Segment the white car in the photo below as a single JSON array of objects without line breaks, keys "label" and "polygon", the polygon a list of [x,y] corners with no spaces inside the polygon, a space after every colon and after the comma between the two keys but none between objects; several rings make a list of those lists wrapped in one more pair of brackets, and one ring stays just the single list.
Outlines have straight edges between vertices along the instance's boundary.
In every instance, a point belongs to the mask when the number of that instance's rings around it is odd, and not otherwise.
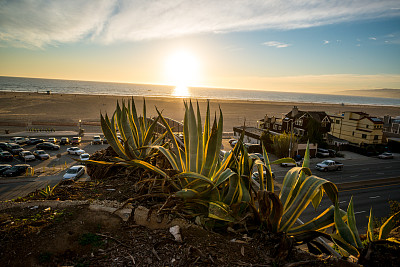
[{"label": "white car", "polygon": [[67,149],[67,153],[69,154],[80,155],[85,153],[86,152],[78,147],[71,147]]},{"label": "white car", "polygon": [[102,144],[102,140],[100,136],[96,135],[98,136],[94,136],[93,139],[92,144],[95,144],[93,145],[98,144]]},{"label": "white car", "polygon": [[75,165],[77,166],[73,166],[69,169],[67,171],[64,175],[63,178],[63,180],[74,180],[78,178],[84,174],[85,172],[85,166],[81,165]]},{"label": "white car", "polygon": [[13,137],[11,138],[10,139],[10,143],[22,144],[26,143],[26,139],[22,137]]},{"label": "white car", "polygon": [[88,153],[84,153],[80,155],[80,160],[84,161],[89,160],[90,155]]},{"label": "white car", "polygon": [[19,158],[22,160],[26,161],[30,161],[35,160],[35,156],[31,153],[33,152],[27,151],[23,150],[25,151],[21,151],[19,154]]}]

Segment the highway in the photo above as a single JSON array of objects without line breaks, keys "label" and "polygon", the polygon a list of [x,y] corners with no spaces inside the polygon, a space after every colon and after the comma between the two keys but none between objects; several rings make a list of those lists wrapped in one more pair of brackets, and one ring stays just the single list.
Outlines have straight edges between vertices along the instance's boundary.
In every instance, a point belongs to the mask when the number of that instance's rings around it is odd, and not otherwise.
[{"label": "highway", "polygon": [[[378,218],[388,216],[389,212],[389,201],[391,200],[400,201],[400,183],[395,183],[393,184],[371,186],[349,189],[339,191],[339,200],[340,208],[346,211],[351,197],[353,197],[353,201],[357,227],[361,233],[366,233],[366,229],[368,222],[368,218],[371,206],[373,210],[373,216]],[[325,196],[316,213],[311,204],[305,211],[304,211],[300,218],[305,223],[322,212],[332,204],[329,199]]]},{"label": "highway", "polygon": [[[325,159],[311,158],[310,167],[312,174],[331,181],[340,187],[340,184],[354,182],[353,188],[339,189],[339,203],[341,209],[346,210],[351,197],[353,196],[353,201],[357,224],[360,233],[365,233],[370,209],[372,206],[374,217],[379,217],[388,216],[389,212],[389,200],[395,200],[400,202],[400,157],[396,156],[392,159],[385,160],[374,157],[364,157],[360,156],[360,158],[348,160],[336,158],[335,160],[344,163],[344,168],[342,171],[322,172],[315,169],[316,164]],[[332,204],[326,195],[315,213],[315,211],[311,204],[303,213],[300,219],[304,222],[308,221],[319,214]],[[280,184],[282,184],[285,174],[290,169],[279,166],[273,166],[273,170],[276,176],[276,181]],[[388,184],[383,183],[379,183],[379,180],[398,177],[398,182],[392,182]],[[369,185],[365,181],[375,180],[375,185]]]}]

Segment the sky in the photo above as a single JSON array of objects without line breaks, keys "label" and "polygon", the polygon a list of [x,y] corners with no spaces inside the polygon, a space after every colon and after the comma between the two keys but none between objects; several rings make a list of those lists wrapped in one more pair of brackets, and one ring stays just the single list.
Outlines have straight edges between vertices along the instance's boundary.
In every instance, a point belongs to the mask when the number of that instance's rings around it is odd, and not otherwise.
[{"label": "sky", "polygon": [[112,0],[83,1],[69,0],[0,0],[0,76],[29,77],[59,79],[195,86],[300,92],[329,93],[346,90],[390,88],[400,88],[400,1],[396,0],[296,0],[251,0],[212,0],[190,1],[176,0],[160,1],[142,0],[138,1]]}]

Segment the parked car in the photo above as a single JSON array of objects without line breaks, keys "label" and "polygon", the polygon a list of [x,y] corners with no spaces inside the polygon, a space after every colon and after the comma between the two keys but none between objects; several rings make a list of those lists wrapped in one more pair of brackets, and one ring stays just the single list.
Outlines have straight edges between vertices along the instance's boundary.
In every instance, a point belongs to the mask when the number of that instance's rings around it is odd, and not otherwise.
[{"label": "parked car", "polygon": [[61,137],[60,141],[60,145],[65,145],[69,144],[69,138],[67,137]]},{"label": "parked car", "polygon": [[7,150],[8,146],[8,143],[4,142],[0,142],[0,149],[4,150],[2,151]]},{"label": "parked car", "polygon": [[51,136],[48,140],[48,142],[55,144],[59,141],[55,138],[53,136],[52,138]]},{"label": "parked car", "polygon": [[326,171],[324,172],[331,171],[342,170],[344,165],[342,163],[332,160],[324,160],[323,162],[319,163],[316,165],[316,169],[320,171]]},{"label": "parked car", "polygon": [[11,161],[13,160],[13,156],[10,152],[6,151],[2,151],[4,152],[0,152],[0,161]]},{"label": "parked car", "polygon": [[303,160],[301,159],[297,161],[294,162],[296,163],[290,162],[292,163],[281,163],[280,165],[283,167],[301,167],[303,163]]},{"label": "parked car", "polygon": [[12,167],[12,165],[6,164],[0,164],[0,175],[4,174],[2,173],[4,172]]},{"label": "parked car", "polygon": [[231,147],[234,148],[237,143],[237,140],[230,142]]},{"label": "parked car", "polygon": [[81,137],[73,137],[70,142],[71,145],[79,145],[81,141]]},{"label": "parked car", "polygon": [[37,150],[59,150],[60,148],[60,146],[58,145],[52,144],[54,143],[45,142],[43,143],[37,144],[36,147]]},{"label": "parked car", "polygon": [[33,154],[36,158],[41,160],[45,160],[50,158],[50,155],[48,154],[43,150],[35,150],[33,153]]},{"label": "parked car", "polygon": [[317,157],[322,158],[327,157],[331,156],[330,155],[329,151],[327,149],[317,148],[316,158]]},{"label": "parked car", "polygon": [[229,139],[228,143],[229,141],[229,145],[230,143],[232,146],[232,142],[237,141],[237,139]]},{"label": "parked car", "polygon": [[383,153],[379,155],[378,154],[378,158],[383,159],[392,159],[394,158],[393,154],[388,152],[385,152]]},{"label": "parked car", "polygon": [[80,155],[85,153],[85,151],[84,150],[79,148],[80,147],[71,147],[67,149],[67,153],[69,154]]},{"label": "parked car", "polygon": [[249,155],[250,157],[255,159],[254,155],[255,156],[257,157],[264,162],[264,158],[262,154],[260,153],[250,153]]},{"label": "parked car", "polygon": [[94,136],[93,139],[92,144],[94,145],[98,144],[102,144],[102,140],[100,136],[96,135],[98,136]]},{"label": "parked car", "polygon": [[104,137],[103,138],[103,144],[108,144],[108,140]]},{"label": "parked car", "polygon": [[69,169],[67,171],[64,175],[63,178],[63,180],[74,180],[78,178],[84,174],[85,172],[85,166],[81,165],[75,165],[77,166],[73,166]]},{"label": "parked car", "polygon": [[32,138],[28,139],[26,143],[28,144],[26,145],[34,145],[45,142],[45,140],[43,139],[35,138]]},{"label": "parked car", "polygon": [[19,154],[19,158],[24,161],[30,161],[35,160],[35,156],[32,153],[32,152],[24,150],[25,151],[21,151]]},{"label": "parked car", "polygon": [[244,145],[246,148],[249,154],[250,153],[262,153],[262,146],[260,144],[256,144],[246,143]]},{"label": "parked car", "polygon": [[337,151],[333,149],[328,149],[329,155],[331,157],[336,157]]},{"label": "parked car", "polygon": [[[258,181],[259,177],[259,175],[258,171],[257,171],[253,173],[252,178],[253,179],[257,181]],[[275,175],[274,172],[270,172],[272,173],[272,178],[275,179]],[[264,170],[263,175],[266,176],[266,171],[265,172]]]},{"label": "parked car", "polygon": [[2,175],[8,177],[13,177],[21,175],[26,173],[27,169],[31,166],[27,164],[17,164],[19,165],[14,165],[14,166],[5,171],[4,171]]},{"label": "parked car", "polygon": [[27,138],[21,137],[13,137],[11,138],[10,139],[10,143],[23,144],[25,144],[27,140],[25,139]]},{"label": "parked car", "polygon": [[7,151],[8,151],[13,155],[18,155],[19,153],[19,152],[23,151],[23,149],[20,145],[13,143],[8,143],[7,146]]},{"label": "parked car", "polygon": [[80,155],[80,160],[84,161],[89,160],[90,156],[88,153],[84,153]]}]

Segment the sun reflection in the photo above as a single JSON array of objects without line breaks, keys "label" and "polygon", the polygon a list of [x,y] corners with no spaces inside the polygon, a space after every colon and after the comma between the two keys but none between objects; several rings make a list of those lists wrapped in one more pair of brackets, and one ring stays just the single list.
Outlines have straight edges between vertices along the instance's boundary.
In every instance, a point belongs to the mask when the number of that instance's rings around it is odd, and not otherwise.
[{"label": "sun reflection", "polygon": [[176,97],[189,97],[190,95],[190,93],[188,87],[181,85],[176,87],[175,87],[173,92],[172,95]]}]

